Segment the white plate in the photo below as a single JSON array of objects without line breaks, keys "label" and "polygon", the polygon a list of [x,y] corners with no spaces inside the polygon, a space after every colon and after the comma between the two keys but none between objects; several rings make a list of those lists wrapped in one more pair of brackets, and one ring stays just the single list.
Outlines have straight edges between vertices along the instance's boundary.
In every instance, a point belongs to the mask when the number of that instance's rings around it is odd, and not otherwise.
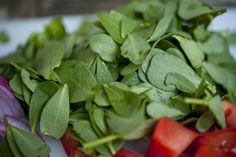
[{"label": "white plate", "polygon": [[[13,51],[14,51],[18,44],[24,44],[27,38],[31,32],[36,31],[41,31],[43,30],[45,25],[50,21],[51,17],[47,17],[45,18],[22,19],[10,20],[0,21],[0,30],[6,30],[8,33],[11,39],[10,43],[6,45],[0,45],[0,57],[5,55]],[[229,30],[236,31],[236,8],[229,8],[227,13],[216,18],[213,22],[210,29],[219,31],[228,29]],[[61,143],[53,139],[48,137],[44,137],[46,141],[51,148],[51,152],[50,156],[53,157],[66,157],[66,155],[62,147]],[[63,21],[65,25],[68,32],[74,31],[78,26],[82,20],[83,16],[63,16]],[[138,141],[135,141],[130,144],[127,147],[131,149],[136,149],[142,152],[143,151],[146,144],[142,141],[136,142]],[[236,47],[231,47],[231,52],[234,56],[236,59]]]}]

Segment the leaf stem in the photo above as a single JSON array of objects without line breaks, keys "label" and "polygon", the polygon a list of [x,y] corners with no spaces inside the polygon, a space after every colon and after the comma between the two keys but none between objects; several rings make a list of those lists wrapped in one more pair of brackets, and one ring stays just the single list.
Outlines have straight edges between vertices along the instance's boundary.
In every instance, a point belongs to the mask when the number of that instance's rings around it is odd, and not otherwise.
[{"label": "leaf stem", "polygon": [[184,98],[184,102],[190,104],[195,104],[199,105],[208,106],[209,104],[209,100],[203,99],[189,98]]},{"label": "leaf stem", "polygon": [[110,135],[105,137],[104,137],[97,140],[96,140],[83,144],[83,148],[87,149],[90,148],[100,145],[110,142],[119,138],[119,136],[117,135]]}]

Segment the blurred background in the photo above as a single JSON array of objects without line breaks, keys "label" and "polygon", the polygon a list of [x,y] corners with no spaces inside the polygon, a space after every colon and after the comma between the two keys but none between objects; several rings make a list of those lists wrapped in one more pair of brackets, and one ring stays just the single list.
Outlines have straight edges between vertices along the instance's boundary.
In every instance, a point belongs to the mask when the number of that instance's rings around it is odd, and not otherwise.
[{"label": "blurred background", "polygon": [[[0,0],[0,20],[5,19],[35,17],[49,16],[56,15],[74,15],[81,14],[92,13],[96,12],[100,10],[109,9],[113,8],[117,6],[125,3],[129,1],[130,0]],[[215,6],[222,6],[229,7],[236,6],[236,0],[201,0],[206,2]]]}]

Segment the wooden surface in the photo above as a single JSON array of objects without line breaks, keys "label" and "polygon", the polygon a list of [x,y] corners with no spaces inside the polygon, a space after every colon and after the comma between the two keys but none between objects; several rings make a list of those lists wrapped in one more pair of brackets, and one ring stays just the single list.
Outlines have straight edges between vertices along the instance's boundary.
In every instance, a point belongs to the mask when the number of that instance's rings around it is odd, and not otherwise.
[{"label": "wooden surface", "polygon": [[[130,0],[0,0],[0,14],[2,14],[3,18],[36,17],[41,16],[62,15],[71,15],[89,13],[93,13],[102,10],[107,10],[128,2]],[[202,0],[213,5],[218,6],[236,6],[236,0]]]}]

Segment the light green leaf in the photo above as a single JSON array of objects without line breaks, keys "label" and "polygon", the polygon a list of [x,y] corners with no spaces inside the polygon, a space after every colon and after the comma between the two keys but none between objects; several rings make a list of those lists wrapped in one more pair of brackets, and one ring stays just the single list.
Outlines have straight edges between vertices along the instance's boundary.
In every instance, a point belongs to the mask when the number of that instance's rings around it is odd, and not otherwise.
[{"label": "light green leaf", "polygon": [[44,107],[48,101],[56,92],[59,88],[57,84],[51,81],[47,81],[39,83],[34,92],[32,96],[31,101],[29,107],[29,121],[31,128],[34,133],[36,126],[36,125],[38,121],[40,118],[42,111]]},{"label": "light green leaf", "polygon": [[70,110],[69,101],[69,94],[68,87],[66,84],[58,90],[51,98],[47,103],[44,108],[41,115],[40,124],[40,130],[43,134],[52,136],[53,137],[57,139],[58,139],[63,135],[67,128],[69,120],[69,114]]},{"label": "light green leaf", "polygon": [[124,85],[124,84],[116,82],[112,83],[104,85],[104,88],[106,93],[108,97],[108,99],[116,113],[122,116],[128,116],[133,112],[139,107],[141,102],[140,97],[136,94],[129,90],[129,88]]},{"label": "light green leaf", "polygon": [[184,52],[188,58],[190,62],[194,68],[200,68],[202,64],[204,58],[204,54],[201,49],[199,45],[195,42],[194,41],[180,36],[174,35],[173,37],[178,40],[178,41]]},{"label": "light green leaf", "polygon": [[23,83],[28,87],[26,88],[30,89],[33,93],[35,89],[38,84],[38,81],[35,80],[30,78],[30,74],[27,70],[23,69],[21,71],[21,76]]},{"label": "light green leaf", "polygon": [[[170,103],[156,102],[150,102],[152,103],[148,104],[147,109],[147,114],[153,118],[159,119],[165,116],[171,117],[174,118],[182,117],[186,115],[187,114],[172,104],[173,103],[168,102]],[[183,105],[185,105],[184,103]]]},{"label": "light green leaf", "polygon": [[149,67],[147,71],[147,75],[148,79],[152,85],[153,84],[156,87],[163,90],[168,91],[176,91],[176,86],[174,85],[166,84],[166,78],[169,73],[178,73],[178,74],[183,76],[197,88],[200,83],[200,77],[195,73],[192,68],[185,63],[185,62],[178,58],[172,55],[166,54],[155,54],[152,59]]},{"label": "light green leaf", "polygon": [[11,127],[11,133],[15,142],[16,145],[20,152],[22,152],[23,156],[26,157],[34,157],[45,156],[49,154],[50,150],[50,148],[40,139],[34,135],[30,133],[26,132],[23,131],[17,128],[13,127]]},{"label": "light green leaf", "polygon": [[42,75],[45,79],[51,80],[52,78],[52,74],[55,68],[59,67],[61,63],[61,61],[64,55],[64,43],[61,41],[55,41],[51,42],[48,42],[45,46],[45,47],[39,50],[35,58],[35,67],[38,73]]},{"label": "light green leaf", "polygon": [[149,39],[150,43],[151,41],[155,41],[161,38],[161,36],[162,36],[167,32],[168,28],[170,25],[173,18],[173,15],[169,14],[165,16],[164,16],[159,22],[156,26],[152,34]]},{"label": "light green leaf", "polygon": [[208,111],[206,112],[197,120],[196,127],[199,132],[203,132],[202,133],[207,131],[215,122],[215,118],[213,114],[210,112]]},{"label": "light green leaf", "polygon": [[105,34],[95,34],[97,35],[93,35],[90,39],[89,42],[90,48],[91,46],[92,51],[98,53],[102,59],[108,62],[116,62],[118,57],[119,57],[119,48],[117,44],[113,41],[111,37]]},{"label": "light green leaf", "polygon": [[113,82],[114,80],[111,74],[106,65],[102,60],[98,58],[97,60],[96,69],[96,75],[97,83],[100,85],[107,83]]},{"label": "light green leaf", "polygon": [[151,48],[147,41],[140,37],[139,35],[135,34],[130,34],[132,35],[128,35],[128,36],[121,47],[121,55],[126,58],[127,58],[133,63],[137,65],[142,64],[142,63],[145,59],[148,53],[148,50]]},{"label": "light green leaf", "polygon": [[103,13],[105,14],[101,14],[98,16],[99,20],[99,21],[110,35],[111,35],[112,39],[116,41],[117,43],[122,44],[123,40],[121,36],[121,22],[120,20],[122,19],[117,19],[116,17],[112,16],[108,13]]},{"label": "light green leaf", "polygon": [[218,124],[221,128],[225,128],[226,126],[225,118],[224,113],[222,106],[222,104],[221,99],[219,95],[217,95],[210,99],[209,105],[209,109],[215,117]]},{"label": "light green leaf", "polygon": [[95,95],[94,94],[93,88],[97,85],[96,80],[94,76],[86,65],[82,63],[78,63],[78,62],[74,60],[70,60],[63,63],[60,68],[59,67],[56,71],[63,84],[64,83],[68,84],[70,95],[70,102],[78,102],[86,100],[91,97]]}]

